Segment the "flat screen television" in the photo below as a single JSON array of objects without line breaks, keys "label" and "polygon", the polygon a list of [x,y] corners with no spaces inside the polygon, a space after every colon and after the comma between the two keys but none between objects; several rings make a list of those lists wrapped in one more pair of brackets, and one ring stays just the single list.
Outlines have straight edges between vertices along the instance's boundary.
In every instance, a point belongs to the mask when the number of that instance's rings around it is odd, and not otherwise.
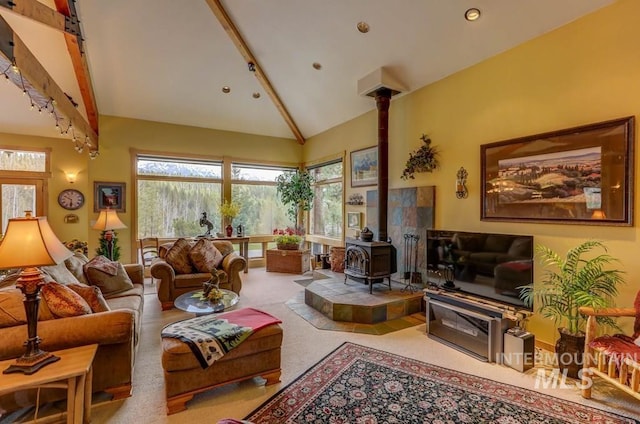
[{"label": "flat screen television", "polygon": [[523,235],[437,230],[427,230],[426,250],[428,282],[445,290],[478,297],[521,309],[528,309],[521,300],[519,287],[533,283],[533,236]]}]

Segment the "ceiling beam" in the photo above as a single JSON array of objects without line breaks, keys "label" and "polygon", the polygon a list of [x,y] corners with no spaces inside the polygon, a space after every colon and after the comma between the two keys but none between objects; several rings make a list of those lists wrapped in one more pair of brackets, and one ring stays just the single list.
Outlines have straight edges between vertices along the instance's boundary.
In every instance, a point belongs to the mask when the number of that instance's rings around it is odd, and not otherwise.
[{"label": "ceiling beam", "polygon": [[0,6],[23,16],[34,20],[60,31],[65,31],[66,25],[66,17],[45,5],[37,0],[0,0]]},{"label": "ceiling beam", "polygon": [[70,24],[73,28],[73,32],[65,31],[64,34],[65,39],[81,94],[89,123],[96,134],[99,134],[98,117],[98,111],[89,70],[84,52],[82,34],[74,1],[72,0],[55,0],[56,7],[59,13],[65,16]]},{"label": "ceiling beam", "polygon": [[305,140],[302,134],[261,67],[245,42],[236,26],[227,13],[219,0],[205,0],[232,41],[243,57],[247,64],[254,63],[254,74],[277,108],[299,143],[304,144]]},{"label": "ceiling beam", "polygon": [[13,64],[19,69],[19,75],[8,70],[7,75],[12,82],[27,93],[35,104],[43,109],[50,101],[54,103],[56,111],[61,114],[71,122],[75,130],[89,138],[91,145],[89,149],[93,151],[99,150],[98,135],[80,113],[64,92],[6,21],[0,15],[0,66],[1,70],[8,69]]},{"label": "ceiling beam", "polygon": [[50,8],[37,0],[0,0],[0,6],[18,14],[46,25],[63,33],[65,39],[81,94],[89,123],[96,134],[98,133],[98,111],[87,62],[83,49],[82,32],[73,0],[55,0],[57,11]]}]

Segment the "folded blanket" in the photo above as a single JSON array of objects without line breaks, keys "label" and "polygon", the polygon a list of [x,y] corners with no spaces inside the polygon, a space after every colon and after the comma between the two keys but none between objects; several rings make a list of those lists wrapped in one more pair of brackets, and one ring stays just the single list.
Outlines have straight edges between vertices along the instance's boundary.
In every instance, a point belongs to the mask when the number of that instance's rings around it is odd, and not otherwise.
[{"label": "folded blanket", "polygon": [[217,315],[206,315],[177,322],[164,326],[160,336],[179,339],[189,346],[203,369],[211,365],[218,359],[240,344],[253,333],[267,326],[281,322],[279,319],[265,312],[252,308],[245,308]]}]

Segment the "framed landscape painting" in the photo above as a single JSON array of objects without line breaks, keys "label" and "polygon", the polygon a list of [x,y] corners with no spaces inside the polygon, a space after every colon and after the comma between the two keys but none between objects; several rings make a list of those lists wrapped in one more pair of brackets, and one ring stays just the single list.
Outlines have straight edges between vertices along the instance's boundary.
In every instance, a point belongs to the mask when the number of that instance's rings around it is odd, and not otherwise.
[{"label": "framed landscape painting", "polygon": [[609,121],[488,144],[481,146],[482,191],[481,196],[481,219],[487,221],[510,221],[629,226],[633,225],[634,116]]},{"label": "framed landscape painting", "polygon": [[371,147],[351,152],[351,186],[354,187],[377,185],[378,165],[378,157],[377,146]]},{"label": "framed landscape painting", "polygon": [[94,212],[98,212],[103,209],[109,208],[117,211],[118,212],[125,212],[125,183],[99,182],[94,182]]}]

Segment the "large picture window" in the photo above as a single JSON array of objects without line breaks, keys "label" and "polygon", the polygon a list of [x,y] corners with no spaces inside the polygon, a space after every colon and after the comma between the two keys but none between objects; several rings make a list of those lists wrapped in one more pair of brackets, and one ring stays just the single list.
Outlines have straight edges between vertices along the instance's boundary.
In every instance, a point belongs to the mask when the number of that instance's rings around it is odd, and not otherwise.
[{"label": "large picture window", "polygon": [[153,236],[162,238],[191,237],[204,233],[207,229],[199,227],[199,222],[202,212],[206,212],[208,218],[214,225],[214,231],[221,227],[222,221],[219,210],[222,198],[222,162],[176,158],[145,156],[137,156],[137,184],[138,238]]},{"label": "large picture window", "polygon": [[233,202],[240,205],[240,213],[234,220],[234,225],[243,225],[247,235],[271,234],[275,229],[294,225],[286,214],[286,209],[279,199],[276,190],[276,177],[287,171],[295,169],[288,167],[266,166],[252,164],[232,163],[231,197]]},{"label": "large picture window", "polygon": [[342,238],[343,220],[343,164],[342,159],[338,160],[310,166],[307,169],[314,178],[314,195],[313,208],[309,215],[309,232],[314,235],[332,238]]}]

